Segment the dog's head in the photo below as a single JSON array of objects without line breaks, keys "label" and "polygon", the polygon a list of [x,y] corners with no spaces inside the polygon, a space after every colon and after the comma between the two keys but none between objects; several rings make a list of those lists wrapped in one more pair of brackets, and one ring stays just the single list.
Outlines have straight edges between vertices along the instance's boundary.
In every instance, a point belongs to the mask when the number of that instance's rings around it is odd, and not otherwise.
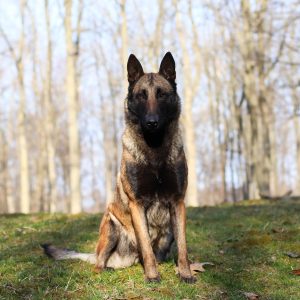
[{"label": "dog's head", "polygon": [[127,65],[129,87],[128,91],[126,117],[127,121],[132,123],[138,125],[144,134],[154,135],[163,132],[172,121],[179,118],[180,110],[180,101],[176,91],[176,87],[175,78],[176,78],[175,63],[172,55],[169,51],[162,60],[158,73],[144,73],[142,66],[138,59],[132,54],[129,57]]}]

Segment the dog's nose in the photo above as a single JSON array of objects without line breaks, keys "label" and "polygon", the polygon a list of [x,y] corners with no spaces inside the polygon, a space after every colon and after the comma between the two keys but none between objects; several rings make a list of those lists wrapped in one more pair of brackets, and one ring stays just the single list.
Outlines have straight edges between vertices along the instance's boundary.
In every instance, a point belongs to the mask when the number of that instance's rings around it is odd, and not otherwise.
[{"label": "dog's nose", "polygon": [[156,121],[150,120],[152,121],[148,121],[147,123],[147,127],[153,129],[151,128],[156,128],[158,126],[158,122]]},{"label": "dog's nose", "polygon": [[158,116],[156,115],[151,115],[152,116],[148,116],[146,119],[146,124],[149,129],[154,129],[158,127]]}]

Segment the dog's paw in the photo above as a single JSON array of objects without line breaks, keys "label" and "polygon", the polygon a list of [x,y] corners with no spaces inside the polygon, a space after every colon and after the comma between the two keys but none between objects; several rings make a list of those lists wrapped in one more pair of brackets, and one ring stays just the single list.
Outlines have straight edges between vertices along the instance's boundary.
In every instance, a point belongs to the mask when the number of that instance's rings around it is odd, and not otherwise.
[{"label": "dog's paw", "polygon": [[196,277],[192,276],[187,277],[182,275],[179,275],[179,277],[181,281],[189,284],[193,284],[197,281]]},{"label": "dog's paw", "polygon": [[95,273],[102,273],[104,269],[99,267],[94,267],[94,269],[93,269]]},{"label": "dog's paw", "polygon": [[147,282],[145,283],[159,283],[161,281],[161,277],[158,275],[157,277],[153,277],[149,278],[151,277],[146,277],[145,281]]}]

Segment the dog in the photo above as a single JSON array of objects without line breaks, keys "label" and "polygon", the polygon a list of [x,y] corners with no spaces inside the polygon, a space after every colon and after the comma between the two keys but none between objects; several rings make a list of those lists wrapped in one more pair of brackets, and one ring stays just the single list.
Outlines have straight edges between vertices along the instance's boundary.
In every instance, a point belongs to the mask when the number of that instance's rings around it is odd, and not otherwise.
[{"label": "dog", "polygon": [[197,280],[192,274],[187,254],[186,233],[186,213],[184,199],[187,187],[187,177],[188,171],[179,124],[179,118],[181,110],[180,98],[177,93],[175,62],[172,55],[169,51],[162,59],[158,73],[144,73],[141,63],[132,53],[129,57],[127,67],[129,87],[124,107],[125,115],[125,129],[122,140],[123,148],[120,171],[118,176],[114,199],[108,206],[100,224],[99,237],[95,254],[86,254],[57,248],[51,245],[43,245],[46,254],[56,259],[70,259],[77,258],[95,264],[96,271],[101,272],[107,269],[125,268],[139,262],[143,265],[146,282],[160,282],[160,277],[156,264],[166,260],[175,239],[178,253],[177,267],[180,280],[189,283],[193,283]]}]

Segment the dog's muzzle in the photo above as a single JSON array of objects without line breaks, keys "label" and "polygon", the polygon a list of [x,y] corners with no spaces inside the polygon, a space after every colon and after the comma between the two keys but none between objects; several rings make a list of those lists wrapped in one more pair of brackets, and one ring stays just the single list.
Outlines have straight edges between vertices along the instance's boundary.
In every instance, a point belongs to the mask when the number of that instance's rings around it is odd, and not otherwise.
[{"label": "dog's muzzle", "polygon": [[145,121],[147,129],[152,130],[153,130],[157,129],[158,125],[158,123],[159,119],[157,114],[152,114],[150,115],[146,115]]}]

